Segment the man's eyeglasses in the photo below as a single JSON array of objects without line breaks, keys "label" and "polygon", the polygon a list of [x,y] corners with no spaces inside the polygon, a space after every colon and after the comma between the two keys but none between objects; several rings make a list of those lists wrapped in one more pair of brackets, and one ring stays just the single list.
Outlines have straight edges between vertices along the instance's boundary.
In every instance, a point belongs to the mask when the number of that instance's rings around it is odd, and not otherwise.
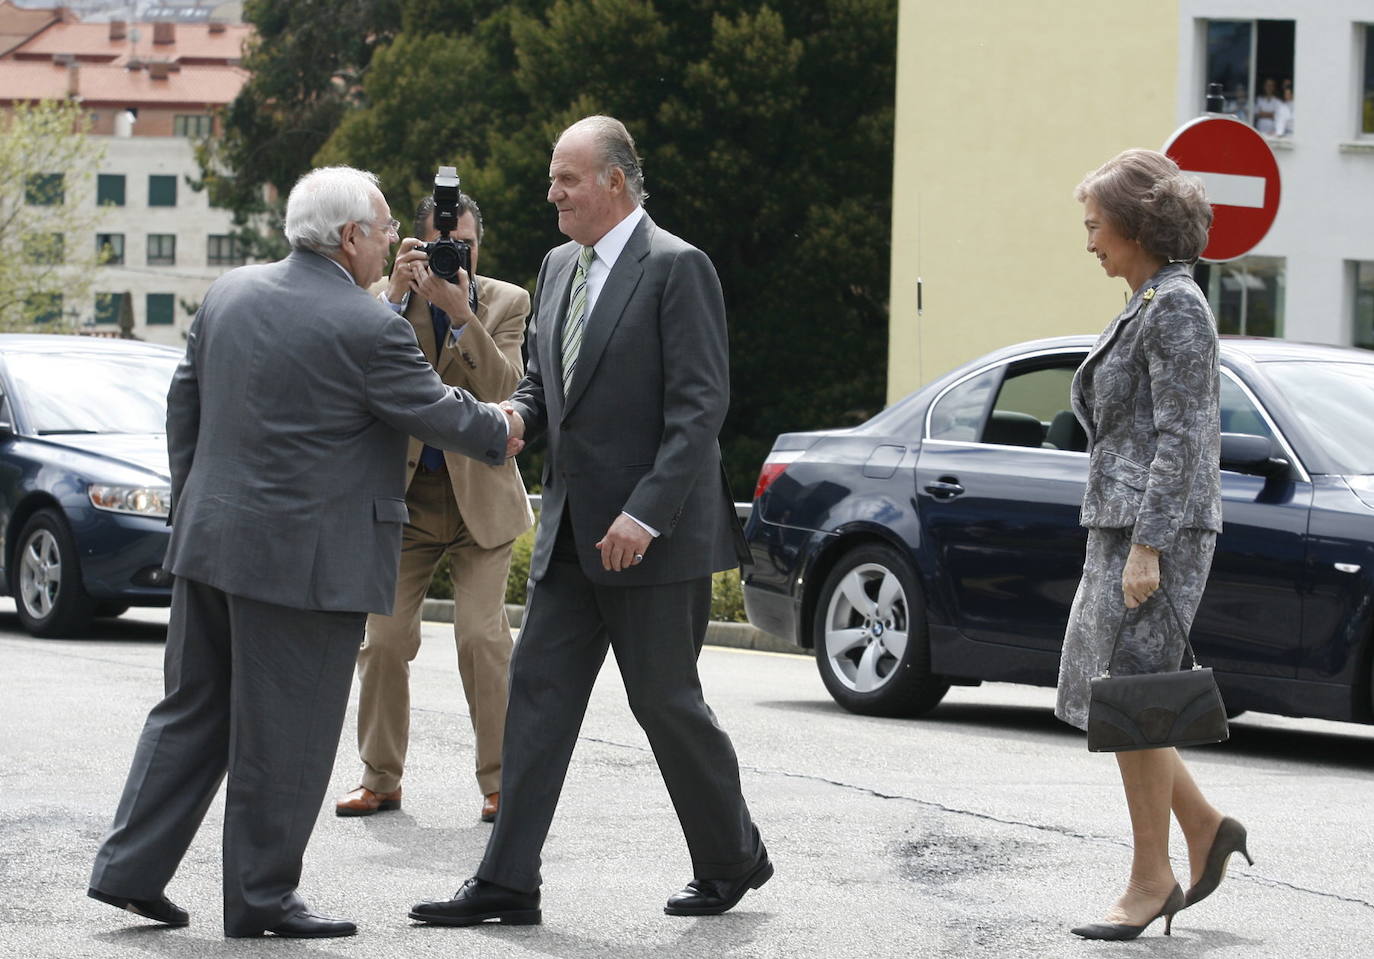
[{"label": "man's eyeglasses", "polygon": [[399,240],[399,232],[401,224],[399,220],[395,218],[390,218],[386,224],[386,229],[389,235],[393,235]]}]

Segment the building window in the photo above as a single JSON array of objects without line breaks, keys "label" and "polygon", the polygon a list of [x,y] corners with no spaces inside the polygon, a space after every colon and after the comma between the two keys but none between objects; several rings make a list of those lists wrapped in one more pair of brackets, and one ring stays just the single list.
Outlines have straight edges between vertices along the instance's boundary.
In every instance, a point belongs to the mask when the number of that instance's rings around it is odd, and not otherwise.
[{"label": "building window", "polygon": [[95,323],[100,324],[118,324],[120,311],[124,294],[120,293],[97,293],[95,297]]},{"label": "building window", "polygon": [[174,294],[166,293],[149,293],[146,297],[146,324],[151,325],[172,325],[174,321]]},{"label": "building window", "polygon": [[1290,20],[1206,20],[1206,75],[1199,106],[1205,108],[1205,90],[1208,83],[1221,83],[1225,98],[1224,111],[1252,125],[1261,133],[1271,136],[1291,136],[1294,128],[1294,22]]},{"label": "building window", "polygon": [[25,202],[30,205],[43,206],[62,205],[65,201],[65,191],[64,176],[62,173],[30,174],[25,179]]},{"label": "building window", "polygon": [[1206,291],[1220,333],[1281,338],[1284,330],[1285,264],[1284,258],[1248,256],[1224,263],[1199,264],[1195,271],[1197,282]]},{"label": "building window", "polygon": [[245,258],[237,238],[231,235],[209,235],[207,239],[207,263],[212,266],[241,265],[245,262]]},{"label": "building window", "polygon": [[64,233],[35,233],[25,236],[23,243],[25,258],[28,263],[36,265],[49,265],[64,263]]},{"label": "building window", "polygon": [[1365,38],[1364,49],[1363,82],[1360,127],[1361,133],[1365,135],[1374,135],[1374,25],[1365,25],[1364,30]]},{"label": "building window", "polygon": [[125,176],[120,174],[99,174],[97,180],[97,205],[102,206],[125,206]]},{"label": "building window", "polygon": [[63,298],[61,293],[46,292],[29,294],[25,300],[26,310],[32,322],[41,324],[55,322],[61,320],[63,305]]},{"label": "building window", "polygon": [[154,266],[166,266],[175,265],[176,259],[176,234],[148,234],[147,239],[147,265]]},{"label": "building window", "polygon": [[111,233],[96,235],[96,246],[98,261],[101,265],[120,265],[124,263],[125,249],[125,234]]},{"label": "building window", "polygon": [[168,206],[172,207],[176,206],[177,179],[175,175],[150,175],[148,193],[149,197],[148,202],[149,206]]},{"label": "building window", "polygon": [[212,119],[211,115],[198,114],[194,115],[174,115],[173,131],[175,136],[195,138],[205,138],[210,136],[212,132]]},{"label": "building window", "polygon": [[1367,349],[1374,349],[1374,262],[1362,261],[1354,263],[1354,317],[1352,342],[1356,346]]}]

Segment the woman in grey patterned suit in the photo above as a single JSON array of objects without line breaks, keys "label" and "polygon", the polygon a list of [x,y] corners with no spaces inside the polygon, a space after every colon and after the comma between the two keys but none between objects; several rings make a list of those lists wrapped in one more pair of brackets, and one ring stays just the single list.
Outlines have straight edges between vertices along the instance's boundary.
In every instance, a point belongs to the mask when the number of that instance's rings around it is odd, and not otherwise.
[{"label": "woman in grey patterned suit", "polygon": [[[1089,250],[1109,276],[1123,278],[1134,293],[1121,314],[1109,325],[1073,379],[1073,406],[1089,437],[1090,465],[1080,522],[1089,529],[1084,572],[1070,615],[1062,654],[1056,713],[1063,721],[1086,730],[1090,682],[1111,664],[1113,675],[1163,672],[1180,668],[1187,630],[1200,603],[1221,522],[1218,346],[1214,318],[1189,269],[1206,245],[1212,214],[1199,180],[1183,174],[1163,153],[1129,149],[1086,177],[1075,192],[1084,206]],[[1134,855],[1127,889],[1107,912],[1106,921],[1072,930],[1087,939],[1130,939],[1162,915],[1168,935],[1173,914],[1215,890],[1231,852],[1244,850],[1245,830],[1207,802],[1174,748],[1116,753],[1132,824]],[[1171,810],[1187,839],[1192,885],[1186,896],[1174,877],[1168,853]]]}]

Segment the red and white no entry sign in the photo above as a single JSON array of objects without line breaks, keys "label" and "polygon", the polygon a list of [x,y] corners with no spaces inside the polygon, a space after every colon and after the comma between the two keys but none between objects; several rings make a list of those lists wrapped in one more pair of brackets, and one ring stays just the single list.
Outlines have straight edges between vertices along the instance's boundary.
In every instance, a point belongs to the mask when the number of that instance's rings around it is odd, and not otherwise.
[{"label": "red and white no entry sign", "polygon": [[1183,170],[1202,178],[1214,213],[1214,220],[1203,259],[1216,262],[1234,259],[1247,253],[1263,239],[1275,219],[1280,197],[1279,169],[1271,148],[1263,136],[1244,122],[1228,117],[1206,116],[1189,122],[1175,132],[1163,149]]}]

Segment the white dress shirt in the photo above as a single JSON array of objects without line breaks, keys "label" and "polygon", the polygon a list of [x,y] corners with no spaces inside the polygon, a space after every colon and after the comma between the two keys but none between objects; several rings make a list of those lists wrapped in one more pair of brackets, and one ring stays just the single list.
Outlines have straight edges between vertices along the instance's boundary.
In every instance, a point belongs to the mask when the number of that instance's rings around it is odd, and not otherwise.
[{"label": "white dress shirt", "polygon": [[[621,254],[632,233],[645,214],[641,205],[634,209],[610,230],[594,245],[595,255],[587,271],[586,285],[587,291],[586,316],[590,317],[596,301],[610,271]],[[625,511],[624,514],[656,538],[660,535],[658,530]]]}]

